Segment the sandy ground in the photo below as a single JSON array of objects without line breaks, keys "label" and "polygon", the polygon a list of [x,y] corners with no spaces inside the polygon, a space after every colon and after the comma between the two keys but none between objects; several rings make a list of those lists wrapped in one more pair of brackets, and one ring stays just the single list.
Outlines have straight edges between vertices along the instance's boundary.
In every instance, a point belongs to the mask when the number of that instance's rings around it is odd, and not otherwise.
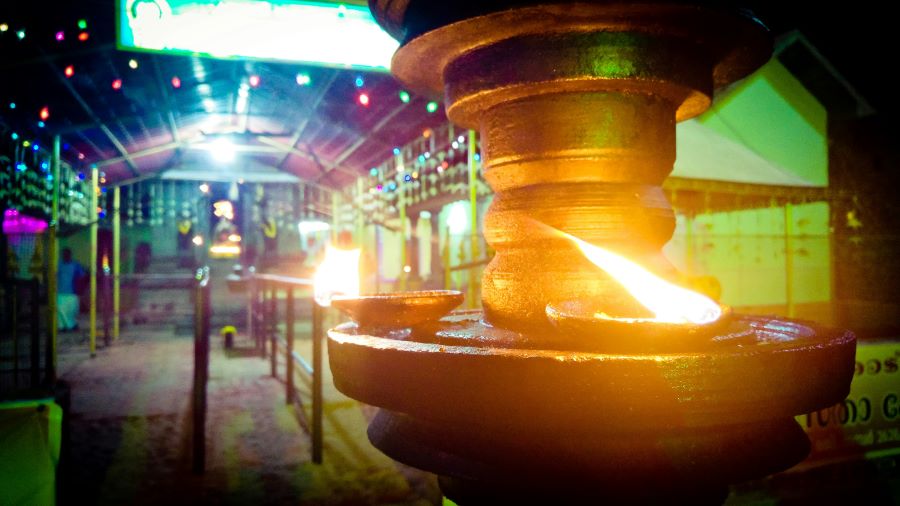
[{"label": "sandy ground", "polygon": [[[174,324],[126,326],[121,339],[109,347],[99,349],[96,358],[88,358],[83,334],[63,334],[60,357],[60,376],[71,386],[71,410],[68,420],[71,444],[60,468],[60,504],[253,504],[342,505],[387,504],[423,506],[442,503],[434,476],[398,464],[377,451],[367,440],[364,429],[375,410],[339,394],[331,383],[330,370],[325,372],[324,464],[311,463],[311,440],[304,427],[309,411],[309,382],[298,381],[305,413],[284,403],[283,358],[279,364],[280,380],[270,377],[269,361],[239,351],[226,353],[220,340],[213,335],[208,393],[207,470],[203,477],[190,474],[190,396],[194,344],[190,335],[177,333]],[[312,355],[307,322],[298,323],[296,349],[308,359]],[[238,346],[250,346],[239,339]]]}]

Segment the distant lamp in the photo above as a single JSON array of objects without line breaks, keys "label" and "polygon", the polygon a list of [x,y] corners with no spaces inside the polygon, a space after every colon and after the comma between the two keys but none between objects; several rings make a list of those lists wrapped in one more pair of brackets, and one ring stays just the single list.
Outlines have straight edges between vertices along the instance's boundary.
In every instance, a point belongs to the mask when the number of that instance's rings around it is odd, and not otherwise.
[{"label": "distant lamp", "polygon": [[199,185],[199,189],[202,193],[206,194],[209,193],[210,189],[210,188],[209,184],[205,183],[203,183]]},{"label": "distant lamp", "polygon": [[196,246],[202,246],[204,241],[203,242],[203,237],[199,235],[195,235],[192,239],[192,243]]}]

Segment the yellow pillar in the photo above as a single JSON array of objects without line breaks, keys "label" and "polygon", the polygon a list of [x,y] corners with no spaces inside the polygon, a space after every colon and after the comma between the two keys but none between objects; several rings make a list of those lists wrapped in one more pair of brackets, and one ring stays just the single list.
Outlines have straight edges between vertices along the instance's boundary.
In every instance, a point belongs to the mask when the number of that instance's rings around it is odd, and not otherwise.
[{"label": "yellow pillar", "polygon": [[97,330],[96,326],[97,308],[97,272],[98,242],[97,237],[99,216],[97,212],[99,175],[98,169],[94,166],[91,173],[90,203],[89,216],[91,217],[90,226],[90,264],[89,268],[90,276],[90,297],[89,346],[91,358],[96,355],[96,342]]},{"label": "yellow pillar", "polygon": [[113,313],[113,339],[118,340],[120,333],[120,272],[121,250],[120,198],[120,187],[116,186],[113,191],[112,219],[113,237],[112,253],[113,257],[112,309]]},{"label": "yellow pillar", "polygon": [[356,206],[354,206],[354,210],[356,225],[356,243],[358,248],[363,249],[364,243],[365,223],[362,206],[364,198],[364,182],[362,178],[358,178],[356,182]]},{"label": "yellow pillar", "polygon": [[401,181],[398,191],[398,201],[399,221],[401,248],[400,246],[401,256],[400,291],[405,291],[407,288],[407,274],[404,269],[407,263],[407,219],[406,212],[405,185]]},{"label": "yellow pillar", "polygon": [[[474,130],[468,130],[468,179],[470,203],[470,242],[471,262],[477,261],[479,257],[478,230],[477,199],[477,161],[475,157],[477,153],[477,145],[476,134]],[[473,265],[469,270],[469,289],[468,304],[470,308],[476,308],[478,294],[476,269]]]},{"label": "yellow pillar", "polygon": [[57,310],[58,298],[58,280],[57,275],[59,260],[59,251],[57,237],[59,222],[60,137],[56,135],[53,140],[52,163],[51,171],[52,177],[52,189],[51,220],[48,232],[49,247],[48,256],[48,298],[50,359],[46,367],[49,371],[47,375],[51,382],[55,381],[56,377],[55,373],[57,365],[57,350],[58,314]]}]

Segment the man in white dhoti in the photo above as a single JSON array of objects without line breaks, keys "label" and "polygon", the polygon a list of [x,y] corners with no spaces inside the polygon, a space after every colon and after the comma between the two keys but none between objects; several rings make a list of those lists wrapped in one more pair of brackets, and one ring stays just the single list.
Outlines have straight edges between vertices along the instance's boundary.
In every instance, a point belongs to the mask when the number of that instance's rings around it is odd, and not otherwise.
[{"label": "man in white dhoti", "polygon": [[58,290],[57,299],[58,327],[60,331],[71,330],[78,329],[77,318],[79,311],[79,299],[75,289],[76,280],[85,274],[84,268],[72,259],[72,254],[70,248],[64,248],[61,253],[61,261],[58,270]]}]

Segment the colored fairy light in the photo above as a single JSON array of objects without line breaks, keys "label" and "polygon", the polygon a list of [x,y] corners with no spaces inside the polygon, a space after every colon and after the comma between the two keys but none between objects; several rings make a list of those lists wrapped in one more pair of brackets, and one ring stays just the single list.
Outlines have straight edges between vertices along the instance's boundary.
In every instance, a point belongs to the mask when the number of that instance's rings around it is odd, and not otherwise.
[{"label": "colored fairy light", "polygon": [[41,120],[46,120],[48,119],[50,115],[49,108],[48,106],[45,106],[41,108],[39,112],[39,116]]},{"label": "colored fairy light", "polygon": [[59,42],[64,40],[65,38],[65,36],[64,31],[57,31],[55,35],[55,40]]},{"label": "colored fairy light", "polygon": [[451,146],[453,149],[457,149],[459,147],[459,143],[457,141],[453,141],[451,144]]},{"label": "colored fairy light", "polygon": [[78,156],[77,156],[79,160],[83,160],[85,159],[85,155],[82,153],[78,153]]},{"label": "colored fairy light", "polygon": [[77,27],[81,30],[85,30],[87,27],[87,20],[82,18],[77,21]]},{"label": "colored fairy light", "polygon": [[388,187],[388,189],[392,191],[397,189],[397,184],[394,182],[391,182]]},{"label": "colored fairy light", "polygon": [[9,30],[9,26],[7,23],[3,23],[1,24],[0,25],[0,32],[6,32]]},{"label": "colored fairy light", "polygon": [[128,66],[132,69],[137,69],[139,65],[137,60],[135,59],[130,59],[128,62]]},{"label": "colored fairy light", "polygon": [[410,174],[406,174],[404,177],[404,181],[408,182],[411,181],[412,178]]},{"label": "colored fairy light", "polygon": [[63,143],[62,146],[63,151],[67,151],[69,150],[71,146],[67,143]]},{"label": "colored fairy light", "polygon": [[43,121],[39,121],[38,120],[37,125],[40,128],[44,128],[46,125],[47,124]]},{"label": "colored fairy light", "polygon": [[464,136],[460,135],[457,139],[458,143],[463,144],[465,140]]},{"label": "colored fairy light", "polygon": [[77,176],[79,180],[83,180],[85,179],[85,175],[84,172],[79,172]]},{"label": "colored fairy light", "polygon": [[23,40],[24,39],[26,35],[26,31],[23,29],[19,29],[18,31],[17,29],[16,35],[19,40]]},{"label": "colored fairy light", "polygon": [[402,103],[409,103],[411,98],[409,93],[405,90],[401,90],[398,95]]},{"label": "colored fairy light", "polygon": [[170,81],[172,86],[172,87],[177,89],[181,87],[182,83],[179,77],[177,76],[173,76]]},{"label": "colored fairy light", "polygon": [[370,100],[369,95],[365,93],[360,93],[358,96],[358,102],[362,105],[368,107]]},{"label": "colored fairy light", "polygon": [[412,174],[412,178],[414,179],[418,179],[419,175],[419,173],[418,171],[414,171]]},{"label": "colored fairy light", "polygon": [[373,168],[370,169],[370,175],[373,176],[377,176],[378,174],[378,168],[373,167]]},{"label": "colored fairy light", "polygon": [[394,147],[393,149],[393,153],[394,155],[398,155],[402,152],[401,151],[398,147]]},{"label": "colored fairy light", "polygon": [[87,32],[80,32],[78,36],[78,40],[82,42],[87,41],[89,38],[89,33]]},{"label": "colored fairy light", "polygon": [[429,113],[433,113],[437,111],[439,106],[437,102],[433,101],[429,101],[426,105],[426,111]]},{"label": "colored fairy light", "polygon": [[261,81],[259,76],[257,75],[250,75],[248,81],[250,85],[250,86],[255,88],[259,86]]},{"label": "colored fairy light", "polygon": [[361,77],[363,76],[357,76],[355,79],[355,86],[358,88],[360,88],[364,86],[364,79]]},{"label": "colored fairy light", "polygon": [[45,161],[43,162],[41,162],[41,167],[43,170],[47,170],[49,168],[49,164]]},{"label": "colored fairy light", "polygon": [[475,153],[474,155],[474,159],[477,161],[481,160],[481,157],[479,153]]},{"label": "colored fairy light", "polygon": [[27,140],[23,141],[23,146],[27,148],[28,147],[31,145],[31,142]]},{"label": "colored fairy light", "polygon": [[16,109],[17,106],[15,102],[10,102],[9,104],[9,108],[12,109]]},{"label": "colored fairy light", "polygon": [[19,137],[19,135],[15,132],[14,131],[11,135],[12,140],[17,140]]},{"label": "colored fairy light", "polygon": [[296,83],[301,86],[306,86],[311,84],[311,78],[309,74],[304,72],[296,74]]},{"label": "colored fairy light", "polygon": [[65,77],[70,78],[74,75],[74,65],[69,65],[65,67],[64,72]]},{"label": "colored fairy light", "polygon": [[27,166],[23,163],[21,162],[16,165],[17,170],[21,171],[25,171],[27,168]]},{"label": "colored fairy light", "polygon": [[32,150],[36,152],[37,152],[40,148],[39,144],[36,143],[32,145]]},{"label": "colored fairy light", "polygon": [[123,84],[122,79],[117,78],[112,81],[111,86],[113,90],[119,90],[121,89]]}]

